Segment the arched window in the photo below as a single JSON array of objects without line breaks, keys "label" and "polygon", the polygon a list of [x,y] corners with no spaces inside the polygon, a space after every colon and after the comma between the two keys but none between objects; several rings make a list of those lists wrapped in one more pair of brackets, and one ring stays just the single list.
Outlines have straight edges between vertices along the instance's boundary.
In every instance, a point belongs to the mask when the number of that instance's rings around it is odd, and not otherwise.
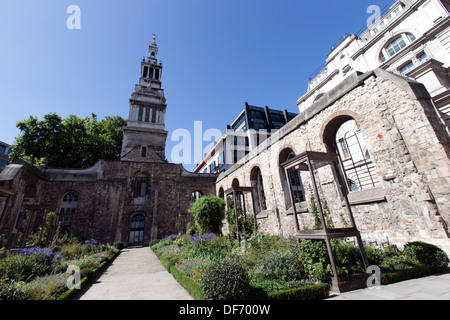
[{"label": "arched window", "polygon": [[266,196],[265,197],[264,184],[263,179],[261,171],[259,167],[254,167],[251,172],[250,176],[251,184],[254,188],[256,203],[257,208],[255,212],[259,212],[267,209]]},{"label": "arched window", "polygon": [[299,203],[305,200],[305,194],[300,172],[296,171],[289,171],[289,177],[287,177],[284,168],[280,165],[296,156],[295,152],[290,148],[285,148],[280,152],[279,157],[279,162],[280,166],[279,169],[281,181],[282,188],[284,192],[284,197],[286,209],[292,208],[292,202],[289,188],[288,183],[289,182],[291,186],[293,195],[294,195],[295,203]]},{"label": "arched window", "polygon": [[73,191],[66,193],[63,197],[60,208],[60,213],[75,213],[77,210],[79,197],[77,192]]},{"label": "arched window", "polygon": [[357,125],[355,120],[351,119],[346,121],[339,126],[336,132],[335,141],[339,155],[341,159],[343,167],[347,180],[348,187],[350,192],[371,188],[378,187],[379,183],[375,170],[374,165],[361,132]]},{"label": "arched window", "polygon": [[224,198],[224,190],[221,186],[218,192],[218,197],[222,198],[223,200]]},{"label": "arched window", "polygon": [[380,56],[380,60],[381,62],[385,62],[388,58],[390,58],[394,56],[410,44],[416,40],[416,38],[413,34],[408,32],[409,33],[404,33],[398,36],[388,43],[381,51]]}]

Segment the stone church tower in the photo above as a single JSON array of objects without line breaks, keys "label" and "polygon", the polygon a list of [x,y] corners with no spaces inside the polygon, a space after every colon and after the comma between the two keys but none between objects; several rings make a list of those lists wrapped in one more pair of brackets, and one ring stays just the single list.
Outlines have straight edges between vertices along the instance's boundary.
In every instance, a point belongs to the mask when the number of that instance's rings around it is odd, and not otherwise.
[{"label": "stone church tower", "polygon": [[164,95],[164,91],[161,87],[162,63],[157,61],[158,48],[156,42],[156,38],[154,34],[153,41],[149,47],[149,55],[146,61],[145,56],[141,63],[141,76],[130,99],[128,123],[123,129],[123,137],[121,161],[164,162],[165,149],[165,145],[168,132],[165,129],[165,124],[166,100]]}]

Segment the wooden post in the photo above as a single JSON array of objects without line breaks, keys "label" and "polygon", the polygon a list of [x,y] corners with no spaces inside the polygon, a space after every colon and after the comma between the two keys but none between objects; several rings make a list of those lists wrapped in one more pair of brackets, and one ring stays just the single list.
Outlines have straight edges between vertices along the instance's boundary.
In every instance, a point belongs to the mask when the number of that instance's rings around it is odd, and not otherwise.
[{"label": "wooden post", "polygon": [[293,192],[290,178],[288,169],[285,169],[285,173],[288,184],[288,188],[292,205],[295,222],[297,230],[298,231],[300,231],[300,227],[298,219],[297,214],[295,203],[295,198]]},{"label": "wooden post", "polygon": [[240,243],[240,233],[239,229],[238,218],[236,202],[236,194],[234,190],[233,191],[233,198],[234,206],[236,221],[236,229],[238,242]]}]

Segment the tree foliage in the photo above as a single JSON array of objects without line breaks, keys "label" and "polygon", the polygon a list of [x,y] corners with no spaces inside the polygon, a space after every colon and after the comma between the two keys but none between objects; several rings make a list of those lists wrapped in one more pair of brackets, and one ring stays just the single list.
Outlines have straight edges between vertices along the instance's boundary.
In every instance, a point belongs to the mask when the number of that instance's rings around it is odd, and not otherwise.
[{"label": "tree foliage", "polygon": [[97,117],[94,113],[90,117],[80,118],[74,114],[64,119],[55,113],[45,114],[43,120],[31,116],[27,119],[17,123],[17,127],[21,132],[15,139],[10,156],[11,161],[22,159],[36,165],[40,165],[43,159],[47,158],[47,166],[54,168],[86,168],[93,165],[99,160],[115,160],[120,158],[122,139],[122,127],[126,125],[126,120],[119,116],[107,117],[101,121],[97,121]]},{"label": "tree foliage", "polygon": [[222,198],[215,196],[206,196],[199,199],[191,205],[190,212],[193,216],[198,231],[205,233],[213,232],[214,233],[219,233],[222,225],[222,220],[224,219],[225,215],[224,211],[225,207],[225,202]]}]

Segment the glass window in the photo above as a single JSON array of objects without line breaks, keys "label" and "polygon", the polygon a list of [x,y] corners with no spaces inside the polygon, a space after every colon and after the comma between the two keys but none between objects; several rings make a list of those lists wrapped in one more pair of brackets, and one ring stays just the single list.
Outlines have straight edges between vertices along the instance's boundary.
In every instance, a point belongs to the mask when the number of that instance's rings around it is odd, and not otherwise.
[{"label": "glass window", "polygon": [[429,60],[427,54],[424,52],[418,56],[419,63],[420,62],[425,62]]},{"label": "glass window", "polygon": [[8,165],[9,161],[2,159],[0,159],[0,170],[6,169],[4,168]]},{"label": "glass window", "polygon": [[283,122],[283,120],[282,115],[278,114],[272,114],[274,113],[270,114],[270,117],[273,122]]},{"label": "glass window", "polygon": [[389,44],[386,48],[387,51],[390,57],[394,56],[396,54],[404,48],[406,47],[406,44],[402,36],[399,36]]},{"label": "glass window", "polygon": [[[297,203],[304,201],[305,201],[304,187],[303,186],[301,177],[300,172],[296,171],[289,171],[289,175],[291,186],[295,201]],[[291,152],[288,156],[286,160],[289,160],[295,157],[295,153]]]},{"label": "glass window", "polygon": [[266,199],[265,195],[263,179],[261,171],[259,171],[258,176],[258,189],[260,196],[260,202],[262,210],[266,210],[267,208]]},{"label": "glass window", "polygon": [[137,229],[144,228],[145,222],[145,217],[141,215],[137,215],[133,217],[131,221],[131,226],[129,226],[133,229]]},{"label": "glass window", "polygon": [[143,197],[147,195],[147,189],[148,181],[147,177],[142,176],[138,176],[136,179],[135,192],[135,198],[139,197]]},{"label": "glass window", "polygon": [[60,213],[73,213],[77,211],[79,197],[78,199],[78,193],[76,192],[69,192],[64,195],[62,200],[60,209]]},{"label": "glass window", "polygon": [[64,216],[66,217],[62,217],[59,219],[61,227],[62,226],[67,226],[71,225],[71,217],[69,216]]},{"label": "glass window", "polygon": [[343,169],[346,176],[348,186],[350,191],[354,191],[372,188],[379,186],[379,182],[376,174],[374,165],[372,161],[361,132],[358,127],[355,120],[349,120],[342,124],[338,129],[336,133],[336,142],[338,150],[337,150],[342,162]]},{"label": "glass window", "polygon": [[251,110],[250,113],[250,118],[254,120],[255,119],[263,120],[265,119],[264,115],[265,114],[259,111]]},{"label": "glass window", "polygon": [[219,167],[223,165],[224,165],[224,152],[221,152],[219,155],[218,159],[218,163]]},{"label": "glass window", "polygon": [[215,173],[216,169],[216,164],[214,160],[210,165],[210,171],[211,173]]},{"label": "glass window", "polygon": [[410,62],[408,63],[402,67],[400,69],[401,74],[405,75],[410,71],[414,69],[414,63],[412,61],[408,61]]},{"label": "glass window", "polygon": [[263,129],[267,129],[265,124],[259,123],[254,123],[253,128],[254,126],[254,129],[258,130]]},{"label": "glass window", "polygon": [[142,215],[136,215],[131,219],[130,230],[129,245],[136,245],[143,244],[144,239],[145,221],[145,217]]},{"label": "glass window", "polygon": [[412,42],[416,40],[416,37],[411,33],[407,33],[407,36],[411,43]]}]

